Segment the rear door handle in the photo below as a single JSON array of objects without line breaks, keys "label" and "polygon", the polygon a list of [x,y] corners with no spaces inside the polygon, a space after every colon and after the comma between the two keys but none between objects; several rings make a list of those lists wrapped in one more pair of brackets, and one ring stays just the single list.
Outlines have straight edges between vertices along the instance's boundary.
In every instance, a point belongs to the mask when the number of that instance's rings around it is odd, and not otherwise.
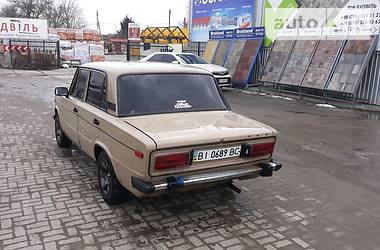
[{"label": "rear door handle", "polygon": [[94,118],[93,123],[98,126],[100,123],[96,118],[95,120]]},{"label": "rear door handle", "polygon": [[78,113],[78,109],[75,107],[74,106],[73,111],[74,113]]}]

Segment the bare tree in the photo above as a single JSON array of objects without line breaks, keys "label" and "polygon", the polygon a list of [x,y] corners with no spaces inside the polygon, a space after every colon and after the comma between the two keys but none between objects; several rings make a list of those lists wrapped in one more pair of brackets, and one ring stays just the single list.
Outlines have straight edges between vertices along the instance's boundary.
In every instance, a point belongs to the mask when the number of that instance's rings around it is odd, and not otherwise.
[{"label": "bare tree", "polygon": [[15,14],[19,17],[30,18],[39,18],[43,17],[44,9],[45,11],[45,6],[54,1],[52,0],[8,0],[8,3],[2,8],[8,10],[8,12]]},{"label": "bare tree", "polygon": [[59,22],[61,23],[63,27],[70,28],[74,27],[77,28],[83,28],[86,24],[83,15],[82,11],[78,5],[77,6],[76,0],[61,0],[57,6],[58,11],[56,12],[59,13],[62,18],[63,19]]},{"label": "bare tree", "polygon": [[0,17],[17,17],[19,16],[16,9],[9,5],[4,5],[6,6],[2,6],[0,10]]},{"label": "bare tree", "polygon": [[3,16],[11,17],[28,18],[44,18],[48,20],[50,26],[53,27],[58,28],[62,27],[67,28],[83,28],[86,24],[81,8],[77,4],[76,0],[7,0],[7,4],[2,7],[0,13]]}]

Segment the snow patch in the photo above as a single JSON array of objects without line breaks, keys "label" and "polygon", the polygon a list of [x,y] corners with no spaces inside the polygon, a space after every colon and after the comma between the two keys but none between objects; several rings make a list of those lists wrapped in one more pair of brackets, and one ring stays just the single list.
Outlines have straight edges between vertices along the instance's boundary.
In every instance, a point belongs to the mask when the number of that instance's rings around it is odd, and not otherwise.
[{"label": "snow patch", "polygon": [[332,105],[328,104],[316,104],[317,107],[321,107],[328,108],[336,109],[336,107]]}]

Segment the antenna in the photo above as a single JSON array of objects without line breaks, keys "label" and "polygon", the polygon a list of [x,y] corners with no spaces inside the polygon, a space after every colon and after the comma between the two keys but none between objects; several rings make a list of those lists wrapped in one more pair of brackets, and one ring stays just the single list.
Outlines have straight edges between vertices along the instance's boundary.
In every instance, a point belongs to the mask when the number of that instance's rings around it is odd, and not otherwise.
[{"label": "antenna", "polygon": [[97,32],[98,30],[101,34],[101,31],[99,19],[99,13],[97,9],[96,11],[96,17],[97,23],[96,21],[97,25]]}]

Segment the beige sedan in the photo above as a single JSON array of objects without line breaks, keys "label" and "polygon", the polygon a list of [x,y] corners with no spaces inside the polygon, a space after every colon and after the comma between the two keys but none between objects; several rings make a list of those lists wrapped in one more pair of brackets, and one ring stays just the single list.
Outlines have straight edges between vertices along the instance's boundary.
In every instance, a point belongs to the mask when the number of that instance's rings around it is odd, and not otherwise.
[{"label": "beige sedan", "polygon": [[106,202],[111,205],[120,203],[124,199],[126,190],[139,197],[150,196],[208,185],[226,184],[236,191],[241,191],[231,183],[236,179],[246,179],[262,176],[272,176],[273,172],[281,168],[281,164],[271,160],[277,134],[276,130],[262,123],[232,112],[215,79],[208,71],[182,65],[137,63],[102,62],[83,65],[77,69],[70,88],[60,87],[55,89],[55,129],[57,144],[62,147],[70,147],[73,143],[96,161],[101,194]]}]

